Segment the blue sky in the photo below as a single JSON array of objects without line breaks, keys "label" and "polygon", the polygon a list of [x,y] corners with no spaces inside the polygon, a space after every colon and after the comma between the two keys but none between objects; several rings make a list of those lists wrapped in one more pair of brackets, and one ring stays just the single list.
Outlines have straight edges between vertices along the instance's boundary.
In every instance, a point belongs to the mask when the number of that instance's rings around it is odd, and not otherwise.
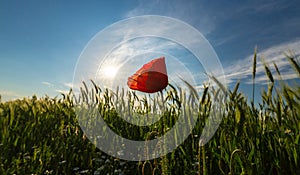
[{"label": "blue sky", "polygon": [[[42,96],[46,94],[53,96],[58,95],[58,91],[67,90],[72,83],[74,71],[78,57],[91,38],[106,27],[120,20],[140,15],[163,15],[179,19],[191,25],[201,32],[214,48],[222,64],[229,83],[233,83],[241,79],[243,91],[250,92],[252,68],[252,56],[254,48],[257,45],[260,56],[264,57],[268,62],[277,62],[285,80],[290,80],[296,77],[284,58],[283,52],[291,49],[296,55],[300,55],[300,2],[296,0],[273,0],[261,1],[257,0],[241,1],[206,1],[202,0],[196,1],[172,0],[158,1],[38,1],[28,1],[2,0],[0,4],[0,93],[3,100],[26,97],[35,94]],[[258,70],[257,84],[266,84],[262,65],[258,64]],[[256,90],[260,93],[259,85]]]}]

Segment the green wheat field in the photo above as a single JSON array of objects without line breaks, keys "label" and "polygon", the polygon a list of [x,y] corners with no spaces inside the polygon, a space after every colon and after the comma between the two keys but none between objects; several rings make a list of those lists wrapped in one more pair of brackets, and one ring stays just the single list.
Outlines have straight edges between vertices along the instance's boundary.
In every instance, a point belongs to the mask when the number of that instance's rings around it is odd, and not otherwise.
[{"label": "green wheat field", "polygon": [[[94,81],[83,83],[80,96],[74,95],[73,91],[55,98],[45,97],[39,98],[35,96],[6,102],[0,101],[0,174],[92,174],[97,175],[104,174],[129,175],[140,174],[144,175],[169,174],[231,174],[300,174],[300,88],[298,79],[290,84],[280,80],[281,73],[275,63],[269,65],[265,63],[264,66],[268,82],[267,88],[258,93],[253,91],[253,97],[247,97],[239,91],[239,81],[233,89],[227,89],[215,77],[211,77],[218,87],[206,86],[201,94],[197,94],[195,89],[187,83],[189,90],[185,91],[171,85],[167,87],[163,96],[159,93],[151,99],[138,96],[132,91],[125,91],[121,88],[115,92],[105,89],[101,89]],[[108,126],[116,133],[133,140],[147,140],[162,135],[175,124],[179,115],[183,115],[188,123],[192,114],[196,113],[197,122],[188,138],[174,150],[165,156],[156,159],[145,161],[126,161],[109,156],[95,146],[82,131],[76,116],[76,110],[81,110],[77,104],[95,105]],[[213,101],[219,101],[219,114],[223,117],[219,127],[209,142],[203,146],[199,146],[199,138],[209,114],[213,111]],[[164,108],[160,120],[149,126],[139,126],[128,123],[118,116],[121,113],[132,112],[142,117],[156,110],[156,106]],[[294,56],[286,56],[299,78],[300,78],[300,67]],[[256,61],[256,53],[254,53],[253,64],[253,90],[255,87]],[[261,102],[254,101],[254,96],[259,97]],[[271,75],[271,70],[276,70],[276,75]]]}]

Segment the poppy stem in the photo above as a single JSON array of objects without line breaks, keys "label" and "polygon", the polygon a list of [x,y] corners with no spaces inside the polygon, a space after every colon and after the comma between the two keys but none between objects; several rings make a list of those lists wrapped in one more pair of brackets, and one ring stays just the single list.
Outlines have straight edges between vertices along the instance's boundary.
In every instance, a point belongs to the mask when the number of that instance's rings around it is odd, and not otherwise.
[{"label": "poppy stem", "polygon": [[162,110],[162,115],[164,112],[164,99],[162,89],[160,92],[161,96]]}]

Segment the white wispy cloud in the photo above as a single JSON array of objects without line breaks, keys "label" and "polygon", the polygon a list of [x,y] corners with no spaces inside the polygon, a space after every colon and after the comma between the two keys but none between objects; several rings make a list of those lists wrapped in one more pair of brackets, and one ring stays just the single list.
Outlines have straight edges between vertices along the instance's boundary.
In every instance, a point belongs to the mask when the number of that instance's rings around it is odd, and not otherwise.
[{"label": "white wispy cloud", "polygon": [[57,89],[54,91],[60,93],[65,94],[67,94],[71,91],[62,89]]},{"label": "white wispy cloud", "polygon": [[77,91],[81,85],[82,87],[83,85],[83,84],[76,86],[71,82],[63,82],[65,83],[60,83],[60,85],[55,87],[57,88],[53,90],[57,93],[68,94],[70,91],[70,89],[74,90],[74,87]]},{"label": "white wispy cloud", "polygon": [[[81,56],[76,68],[74,82],[74,87],[78,87],[82,86],[82,81],[94,80],[102,87],[126,86],[127,79],[144,64],[153,59],[162,56],[166,57],[168,72],[170,79],[174,78],[174,81],[177,81],[171,72],[173,71],[175,75],[179,74],[187,79],[190,78],[192,83],[195,74],[192,70],[198,72],[201,65],[205,67],[206,71],[218,75],[221,67],[216,54],[206,39],[194,28],[178,20],[166,17],[154,16],[150,16],[138,17],[123,21],[103,31],[91,41]],[[106,67],[117,67],[118,71],[114,79],[108,76],[105,68]],[[98,46],[103,46],[101,51]],[[199,61],[195,56],[202,60]],[[190,55],[194,56],[191,59]]]},{"label": "white wispy cloud", "polygon": [[1,100],[3,101],[7,101],[17,99],[23,97],[23,96],[16,92],[12,91],[4,90],[0,90]]},{"label": "white wispy cloud", "polygon": [[263,13],[270,13],[272,12],[281,10],[286,8],[290,6],[291,4],[292,3],[284,0],[269,1],[263,2],[265,1],[260,1],[256,0],[258,1],[250,1],[247,3],[245,3],[244,9],[248,9],[248,10],[253,12],[254,13],[258,13],[256,12]]},{"label": "white wispy cloud", "polygon": [[64,86],[68,88],[73,88],[73,83],[71,82],[67,82],[62,84],[64,85]]},{"label": "white wispy cloud", "polygon": [[126,14],[126,17],[130,17],[142,15],[160,15],[167,16],[179,19],[184,21],[194,26],[205,35],[211,32],[215,28],[214,17],[211,13],[208,12],[206,7],[202,1],[196,1],[174,0],[163,0],[165,1],[157,0],[150,1],[144,0],[140,0],[138,6],[131,10]]},{"label": "white wispy cloud", "polygon": [[51,87],[55,86],[51,83],[46,81],[41,82],[42,84],[47,86]]},{"label": "white wispy cloud", "polygon": [[[279,75],[278,77],[274,67],[273,63],[275,63],[280,71],[282,80],[286,80],[298,78],[297,74],[292,68],[285,54],[288,54],[289,50],[295,55],[297,60],[299,61],[300,49],[300,39],[286,43],[283,43],[258,52],[257,56],[256,79],[255,78],[256,83],[265,84],[269,81],[267,76],[266,78],[264,65],[261,58],[266,62],[270,69],[274,77],[274,79],[279,80]],[[232,83],[240,80],[245,83],[250,84],[252,83],[253,59],[253,55],[251,55],[241,60],[237,60],[234,65],[224,68],[224,69],[228,83]]]}]

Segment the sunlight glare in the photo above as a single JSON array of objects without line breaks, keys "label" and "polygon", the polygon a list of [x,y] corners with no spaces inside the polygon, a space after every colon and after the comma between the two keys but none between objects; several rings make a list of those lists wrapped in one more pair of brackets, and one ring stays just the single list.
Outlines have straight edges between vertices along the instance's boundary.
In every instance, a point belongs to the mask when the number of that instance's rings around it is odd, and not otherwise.
[{"label": "sunlight glare", "polygon": [[108,66],[106,67],[105,67],[103,71],[104,71],[104,76],[107,78],[114,78],[117,72],[118,72],[118,68],[114,66]]}]

